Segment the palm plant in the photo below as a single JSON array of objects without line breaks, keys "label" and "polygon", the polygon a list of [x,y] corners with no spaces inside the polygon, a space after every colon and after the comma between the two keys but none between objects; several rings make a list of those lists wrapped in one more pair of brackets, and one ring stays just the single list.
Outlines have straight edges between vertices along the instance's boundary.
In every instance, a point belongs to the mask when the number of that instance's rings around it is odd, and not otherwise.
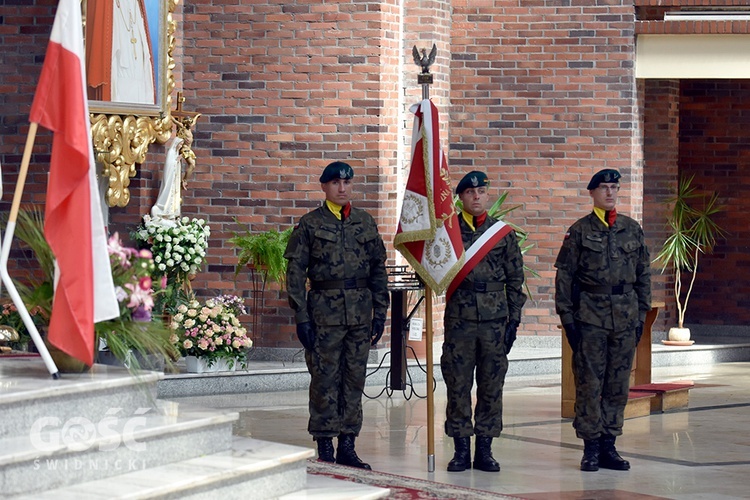
[{"label": "palm plant", "polygon": [[[653,262],[661,266],[662,273],[669,267],[673,269],[675,281],[674,287],[678,313],[678,328],[683,328],[685,314],[696,277],[700,255],[711,253],[716,244],[717,239],[726,233],[714,220],[714,216],[722,211],[723,207],[718,204],[718,195],[715,191],[709,195],[697,192],[692,185],[694,175],[687,178],[681,178],[675,195],[664,203],[672,205],[672,209],[667,219],[669,234]],[[689,286],[683,296],[683,272],[692,273]],[[695,201],[699,202],[699,208],[695,207]]]}]

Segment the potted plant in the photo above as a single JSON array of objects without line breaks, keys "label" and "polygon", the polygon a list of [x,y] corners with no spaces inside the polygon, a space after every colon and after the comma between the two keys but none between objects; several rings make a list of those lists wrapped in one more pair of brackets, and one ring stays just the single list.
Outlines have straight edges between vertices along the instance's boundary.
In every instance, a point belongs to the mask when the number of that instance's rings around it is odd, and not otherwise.
[{"label": "potted plant", "polygon": [[[149,266],[153,266],[150,253],[123,247],[118,236],[114,235],[108,242],[108,250],[121,313],[119,317],[95,324],[95,331],[98,338],[103,340],[114,357],[133,371],[140,369],[139,360],[153,354],[168,358],[173,356],[174,349],[170,341],[168,328],[161,321],[150,321],[146,313],[150,312],[153,291],[151,279],[146,276]],[[54,268],[52,252],[44,237],[44,222],[43,213],[37,209],[27,210],[21,209],[15,234],[30,250],[40,271],[28,273],[29,279],[25,282],[17,282],[17,289],[33,320],[42,331],[48,326],[52,308]],[[60,357],[56,362],[67,362],[63,359],[66,355],[61,352]]]},{"label": "potted plant", "polygon": [[[690,296],[695,282],[698,269],[699,255],[711,253],[718,238],[726,233],[715,223],[714,216],[724,209],[718,205],[718,194],[714,192],[710,194],[700,193],[692,186],[694,176],[679,179],[677,194],[664,202],[672,207],[667,219],[668,235],[660,251],[653,262],[661,267],[661,273],[670,268],[674,275],[674,287],[678,316],[678,326],[669,329],[668,337],[671,342],[690,342],[690,330],[684,327],[684,320]],[[683,290],[684,272],[691,275],[688,289]]]},{"label": "potted plant", "polygon": [[249,226],[243,234],[235,232],[233,237],[227,241],[238,248],[238,262],[235,269],[235,277],[247,266],[252,265],[261,275],[264,284],[269,278],[283,286],[285,282],[287,262],[284,258],[284,253],[292,231],[292,227],[282,231],[271,229],[265,232],[251,233]]}]

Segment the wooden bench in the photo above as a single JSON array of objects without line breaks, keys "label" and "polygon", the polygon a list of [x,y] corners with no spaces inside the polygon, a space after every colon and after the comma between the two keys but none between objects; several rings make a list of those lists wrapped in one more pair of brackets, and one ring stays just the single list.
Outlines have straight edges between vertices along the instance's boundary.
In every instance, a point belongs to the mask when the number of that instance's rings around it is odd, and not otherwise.
[{"label": "wooden bench", "polygon": [[630,392],[638,394],[651,394],[655,396],[651,399],[650,410],[652,412],[661,413],[672,409],[687,408],[689,400],[689,390],[695,385],[691,382],[681,382],[679,383],[654,383],[631,386]]},{"label": "wooden bench", "polygon": [[[651,383],[651,371],[652,355],[651,351],[652,337],[652,327],[657,317],[659,309],[665,306],[665,302],[653,302],[651,310],[647,313],[642,337],[637,347],[631,371],[630,387]],[[575,414],[574,406],[575,402],[575,386],[572,367],[572,350],[563,331],[562,340],[562,376],[561,399],[561,417],[566,418],[573,418]],[[648,415],[641,409],[635,409],[636,406],[640,408],[644,405],[643,398],[633,396],[629,398],[625,413],[625,418]]]}]

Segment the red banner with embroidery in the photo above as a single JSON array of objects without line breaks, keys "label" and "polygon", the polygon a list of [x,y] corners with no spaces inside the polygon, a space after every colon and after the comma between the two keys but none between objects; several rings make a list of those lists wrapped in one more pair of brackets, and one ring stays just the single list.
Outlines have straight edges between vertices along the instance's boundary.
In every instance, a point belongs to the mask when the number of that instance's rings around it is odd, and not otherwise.
[{"label": "red banner with embroidery", "polygon": [[394,240],[394,246],[406,259],[426,284],[437,294],[442,294],[463,263],[464,250],[450,183],[450,175],[446,158],[440,145],[438,110],[430,100],[426,99],[410,108],[415,115],[412,136],[412,159],[397,230]]}]

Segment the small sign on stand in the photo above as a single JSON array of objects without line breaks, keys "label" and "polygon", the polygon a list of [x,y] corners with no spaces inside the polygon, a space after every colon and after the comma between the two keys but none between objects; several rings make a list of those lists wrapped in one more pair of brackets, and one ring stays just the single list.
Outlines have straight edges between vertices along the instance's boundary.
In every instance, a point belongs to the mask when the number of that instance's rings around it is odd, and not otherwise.
[{"label": "small sign on stand", "polygon": [[408,340],[413,341],[422,341],[422,336],[424,321],[422,318],[412,318],[409,322],[409,333]]}]

